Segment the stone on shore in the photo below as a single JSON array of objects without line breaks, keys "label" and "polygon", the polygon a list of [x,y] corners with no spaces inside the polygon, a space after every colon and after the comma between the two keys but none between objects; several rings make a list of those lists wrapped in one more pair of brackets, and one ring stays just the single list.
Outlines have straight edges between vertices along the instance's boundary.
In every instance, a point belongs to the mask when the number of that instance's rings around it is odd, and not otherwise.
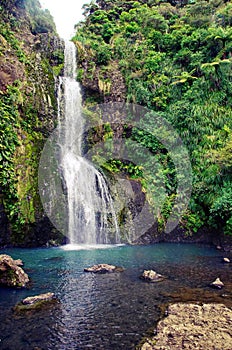
[{"label": "stone on shore", "polygon": [[216,349],[231,350],[232,338],[232,310],[224,305],[222,304],[206,304],[200,305],[196,304],[176,303],[168,307],[168,316],[158,322],[156,336],[151,339],[149,339],[139,348],[142,350],[173,350],[186,349],[193,350]]},{"label": "stone on shore", "polygon": [[164,280],[166,278],[163,275],[159,274],[156,272],[152,270],[144,270],[143,273],[140,278],[146,281],[151,282],[159,282]]},{"label": "stone on shore", "polygon": [[121,267],[107,264],[98,264],[96,265],[91,266],[93,267],[85,268],[84,270],[85,272],[100,273],[106,273],[121,272],[125,270]]},{"label": "stone on shore", "polygon": [[21,267],[19,267],[23,265],[22,260],[18,259],[19,260],[15,260],[10,256],[5,254],[1,254],[3,255],[0,255],[0,285],[7,287],[26,287],[26,286],[29,281],[29,277]]},{"label": "stone on shore", "polygon": [[219,279],[221,278],[217,278],[217,279],[209,285],[212,287],[218,289],[222,289],[224,287],[224,283]]}]

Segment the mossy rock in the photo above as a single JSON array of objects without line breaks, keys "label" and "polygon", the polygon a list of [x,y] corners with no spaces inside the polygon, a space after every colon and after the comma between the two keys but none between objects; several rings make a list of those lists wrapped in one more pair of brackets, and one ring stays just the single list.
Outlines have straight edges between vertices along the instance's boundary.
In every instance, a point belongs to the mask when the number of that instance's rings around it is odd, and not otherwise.
[{"label": "mossy rock", "polygon": [[24,299],[14,307],[14,311],[17,313],[23,313],[28,311],[32,311],[37,310],[35,311],[43,310],[58,304],[59,300],[55,297],[54,293],[49,292],[47,293],[34,296],[28,297]]}]

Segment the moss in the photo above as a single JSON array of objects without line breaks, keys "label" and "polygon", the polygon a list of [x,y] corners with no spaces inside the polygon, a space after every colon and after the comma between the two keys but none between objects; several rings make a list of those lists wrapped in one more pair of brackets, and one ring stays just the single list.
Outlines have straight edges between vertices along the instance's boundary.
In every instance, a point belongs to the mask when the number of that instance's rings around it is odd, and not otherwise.
[{"label": "moss", "polygon": [[37,312],[41,310],[46,310],[44,309],[50,308],[58,304],[59,303],[57,299],[53,299],[49,300],[42,300],[37,302],[33,304],[28,304],[26,305],[22,303],[23,302],[17,304],[13,309],[15,313],[19,314],[23,314],[29,312],[33,312],[33,311]]},{"label": "moss", "polygon": [[60,75],[62,70],[63,70],[64,66],[64,64],[62,63],[56,66],[53,66],[52,69],[53,69],[53,73],[55,76],[59,76]]}]

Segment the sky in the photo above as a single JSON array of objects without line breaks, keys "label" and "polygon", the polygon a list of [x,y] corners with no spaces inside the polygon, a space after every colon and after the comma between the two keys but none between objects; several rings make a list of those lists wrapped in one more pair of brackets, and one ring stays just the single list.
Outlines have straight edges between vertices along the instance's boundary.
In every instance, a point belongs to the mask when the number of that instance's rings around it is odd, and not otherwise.
[{"label": "sky", "polygon": [[63,1],[57,0],[39,0],[43,8],[48,9],[53,17],[56,24],[57,31],[60,36],[65,39],[71,38],[74,32],[74,25],[78,22],[83,19],[82,14],[83,10],[82,9],[83,4],[91,2],[88,0],[61,0]]}]

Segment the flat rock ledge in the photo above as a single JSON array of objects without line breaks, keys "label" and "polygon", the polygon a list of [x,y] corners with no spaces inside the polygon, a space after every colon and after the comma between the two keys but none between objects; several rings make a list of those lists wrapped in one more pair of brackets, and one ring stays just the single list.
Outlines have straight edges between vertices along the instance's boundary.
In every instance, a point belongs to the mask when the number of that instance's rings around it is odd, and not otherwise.
[{"label": "flat rock ledge", "polygon": [[165,278],[163,275],[159,274],[156,272],[152,270],[144,270],[142,275],[139,277],[144,280],[152,283],[159,282],[163,281]]},{"label": "flat rock ledge", "polygon": [[105,273],[124,272],[124,268],[117,266],[105,264],[98,264],[96,265],[91,266],[93,267],[85,268],[84,270],[85,272],[100,273],[102,274]]},{"label": "flat rock ledge", "polygon": [[58,302],[58,299],[56,298],[54,293],[50,292],[49,292],[47,293],[46,293],[34,296],[31,296],[24,299],[19,303],[15,306],[14,311],[18,312],[22,312],[30,310],[35,310],[42,309],[47,306]]},{"label": "flat rock ledge", "polygon": [[169,306],[167,312],[168,316],[159,321],[157,328],[157,335],[151,339],[148,339],[140,348],[140,350],[177,350],[181,349],[196,350],[216,349],[231,350],[232,338],[232,310],[224,305],[222,304],[205,304],[201,305],[195,304],[177,303]]},{"label": "flat rock ledge", "polygon": [[26,287],[27,283],[29,283],[29,277],[21,267],[23,264],[22,260],[18,259],[19,260],[15,260],[10,256],[5,254],[1,254],[3,255],[0,255],[0,285],[7,287],[14,287],[18,288],[22,287]]}]

